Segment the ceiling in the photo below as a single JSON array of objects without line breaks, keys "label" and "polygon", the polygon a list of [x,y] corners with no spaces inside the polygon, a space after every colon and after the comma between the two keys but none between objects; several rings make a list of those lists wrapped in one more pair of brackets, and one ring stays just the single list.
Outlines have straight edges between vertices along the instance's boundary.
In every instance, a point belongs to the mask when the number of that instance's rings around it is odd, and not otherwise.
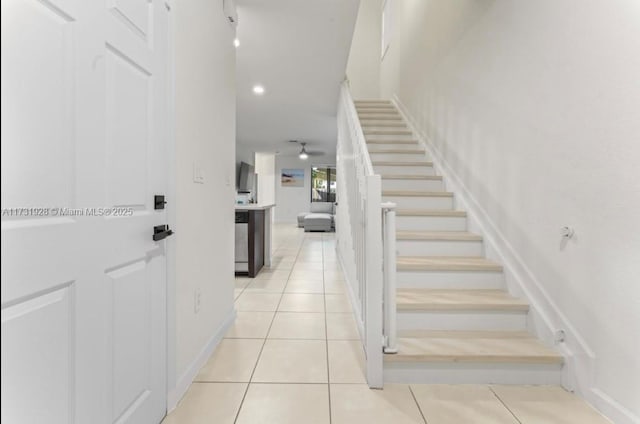
[{"label": "ceiling", "polygon": [[[336,142],[336,108],[340,84],[344,77],[359,0],[237,0],[238,18],[237,37],[240,43],[237,53],[237,142],[262,152],[278,152],[284,155],[294,155],[300,150],[300,146],[286,141],[293,139],[308,142],[308,150],[320,150],[334,155]],[[264,86],[266,92],[260,96],[253,94],[252,87],[257,84]]]}]

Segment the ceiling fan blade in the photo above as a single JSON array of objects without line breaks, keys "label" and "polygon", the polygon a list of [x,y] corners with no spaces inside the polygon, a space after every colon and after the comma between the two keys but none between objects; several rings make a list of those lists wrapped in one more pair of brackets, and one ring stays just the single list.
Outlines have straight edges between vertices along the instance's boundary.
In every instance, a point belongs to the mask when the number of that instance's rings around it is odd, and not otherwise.
[{"label": "ceiling fan blade", "polygon": [[325,153],[321,151],[307,151],[307,154],[310,156],[321,156],[325,155]]}]

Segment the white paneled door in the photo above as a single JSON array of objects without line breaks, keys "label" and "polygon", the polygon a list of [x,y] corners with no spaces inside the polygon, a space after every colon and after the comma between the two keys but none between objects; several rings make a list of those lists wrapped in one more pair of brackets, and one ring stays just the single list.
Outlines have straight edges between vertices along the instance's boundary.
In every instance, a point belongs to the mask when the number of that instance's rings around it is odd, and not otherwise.
[{"label": "white paneled door", "polygon": [[154,210],[154,195],[167,193],[167,74],[169,9],[162,0],[2,0],[2,421],[9,423],[158,423],[166,412],[166,244],[172,240],[152,241],[153,227],[168,223],[165,210]]}]

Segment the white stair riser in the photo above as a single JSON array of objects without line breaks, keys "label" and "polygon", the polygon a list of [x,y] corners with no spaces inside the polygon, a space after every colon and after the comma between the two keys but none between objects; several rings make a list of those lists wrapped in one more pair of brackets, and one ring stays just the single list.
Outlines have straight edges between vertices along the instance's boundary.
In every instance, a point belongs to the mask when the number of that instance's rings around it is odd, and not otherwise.
[{"label": "white stair riser", "polygon": [[354,100],[354,104],[357,106],[382,105],[385,106],[393,105],[392,104],[389,100],[371,99],[371,100],[364,99],[360,100]]},{"label": "white stair riser", "polygon": [[411,134],[367,134],[365,131],[364,136],[367,141],[372,140],[380,140],[384,141],[393,140],[415,140],[415,137]]},{"label": "white stair riser", "polygon": [[384,367],[384,373],[383,378],[385,383],[424,384],[484,384],[557,385],[561,384],[562,376],[562,364],[536,364],[520,363],[516,364],[506,363],[463,363],[445,362],[413,363],[385,362]]},{"label": "white stair riser", "polygon": [[382,178],[382,190],[403,190],[426,191],[444,191],[444,184],[442,180],[422,180],[386,179]]},{"label": "white stair riser", "polygon": [[440,210],[449,210],[453,209],[453,197],[435,197],[437,196],[423,197],[397,196],[383,196],[383,201],[396,203],[397,207],[403,209],[413,209],[418,208]]},{"label": "white stair riser", "polygon": [[392,105],[392,103],[390,100],[380,99],[357,99],[359,100],[354,100],[354,104],[357,106],[378,105]]},{"label": "white stair riser", "polygon": [[470,241],[429,240],[397,240],[397,247],[398,255],[403,256],[484,256],[483,244],[481,240]]},{"label": "white stair riser", "polygon": [[504,273],[491,271],[408,271],[399,269],[397,273],[397,281],[399,287],[422,287],[426,285],[440,284],[444,288],[452,284],[462,284],[475,285],[476,288],[489,288],[497,285],[501,287],[504,283]]},{"label": "white stair riser", "polygon": [[498,289],[505,290],[505,282],[498,279],[485,283],[480,284],[471,280],[453,281],[445,282],[434,280],[425,280],[410,280],[396,283],[398,288],[415,289],[462,289],[460,290],[469,289]]},{"label": "white stair riser", "polygon": [[418,143],[412,143],[408,144],[400,143],[389,142],[384,144],[378,143],[368,143],[367,147],[369,150],[384,149],[409,150],[413,150],[418,149],[421,147]]},{"label": "white stair riser", "polygon": [[525,312],[475,311],[453,312],[427,311],[398,311],[397,322],[398,331],[413,330],[474,331],[525,331],[527,328],[527,315]]},{"label": "white stair riser", "polygon": [[421,216],[396,216],[396,227],[398,230],[433,231],[465,231],[467,228],[467,217],[431,216],[427,217]]},{"label": "white stair riser", "polygon": [[354,101],[354,105],[355,104],[357,108],[361,108],[382,107],[389,107],[394,108],[395,106],[390,101],[382,99],[372,99],[372,101],[362,101],[358,100]]},{"label": "white stair riser", "polygon": [[407,166],[385,166],[374,165],[374,170],[376,174],[385,175],[401,175],[405,174],[420,175],[435,175],[435,171],[433,167],[425,165]]},{"label": "white stair riser", "polygon": [[370,152],[370,157],[372,161],[390,161],[411,162],[429,160],[427,161],[431,160],[425,152],[417,153],[380,153]]}]

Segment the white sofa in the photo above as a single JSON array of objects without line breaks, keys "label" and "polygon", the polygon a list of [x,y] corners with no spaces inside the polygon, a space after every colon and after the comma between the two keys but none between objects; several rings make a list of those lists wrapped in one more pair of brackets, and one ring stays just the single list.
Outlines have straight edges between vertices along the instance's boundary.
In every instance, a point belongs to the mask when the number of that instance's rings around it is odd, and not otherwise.
[{"label": "white sofa", "polygon": [[323,231],[328,232],[333,230],[334,226],[335,205],[331,202],[311,202],[310,212],[300,213],[297,218],[298,222],[298,227],[305,229],[305,232],[316,231]]}]

